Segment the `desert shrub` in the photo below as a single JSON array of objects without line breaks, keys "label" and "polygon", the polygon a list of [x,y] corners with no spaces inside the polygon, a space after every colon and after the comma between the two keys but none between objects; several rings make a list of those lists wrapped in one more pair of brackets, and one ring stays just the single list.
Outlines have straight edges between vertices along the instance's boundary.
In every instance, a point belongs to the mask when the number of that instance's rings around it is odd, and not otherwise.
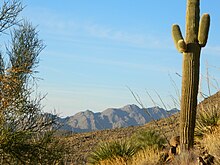
[{"label": "desert shrub", "polygon": [[0,10],[0,33],[13,26],[15,28],[11,30],[11,37],[10,46],[6,46],[6,53],[0,53],[0,164],[17,164],[15,165],[24,164],[54,164],[60,161],[63,153],[63,148],[58,139],[53,136],[54,132],[53,128],[57,125],[56,120],[56,116],[44,113],[41,104],[41,100],[45,97],[40,97],[34,89],[37,89],[35,75],[39,60],[39,55],[44,47],[43,41],[39,39],[35,28],[30,23],[21,21],[16,21],[19,13],[23,8],[20,2],[18,0],[8,1],[4,2]]},{"label": "desert shrub", "polygon": [[26,131],[17,131],[13,133],[10,131],[5,131],[0,138],[0,160],[1,164],[34,164],[54,164],[58,162],[61,162],[62,155],[64,154],[63,146],[60,142],[60,141],[53,137],[53,133],[49,132],[47,132],[43,135],[39,135],[37,136],[30,133]]},{"label": "desert shrub", "polygon": [[124,159],[127,159],[134,155],[137,151],[138,150],[138,146],[137,145],[133,143],[128,140],[120,140],[122,141],[118,141],[104,142],[100,143],[94,151],[90,154],[89,158],[89,162],[92,164],[97,164],[102,161],[105,160],[110,159],[114,159],[118,157],[120,157]]},{"label": "desert shrub", "polygon": [[219,124],[220,120],[220,112],[219,105],[212,105],[212,103],[209,104],[211,105],[204,107],[206,108],[202,107],[200,108],[197,113],[197,117],[195,131],[195,135],[199,137],[201,137],[206,134],[212,133]]},{"label": "desert shrub", "polygon": [[163,147],[166,142],[165,138],[161,137],[161,135],[155,131],[153,130],[149,130],[147,131],[141,131],[135,134],[132,138],[133,142],[134,140],[135,142],[139,147],[139,148],[144,149],[150,147],[150,148],[159,149],[163,148]]}]

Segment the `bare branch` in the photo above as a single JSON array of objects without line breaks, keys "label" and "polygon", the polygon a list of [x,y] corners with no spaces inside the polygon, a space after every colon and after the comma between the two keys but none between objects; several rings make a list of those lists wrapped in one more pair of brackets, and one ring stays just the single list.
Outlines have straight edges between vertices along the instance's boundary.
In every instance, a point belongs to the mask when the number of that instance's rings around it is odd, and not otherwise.
[{"label": "bare branch", "polygon": [[8,29],[14,25],[18,24],[19,21],[18,18],[19,13],[23,10],[23,7],[20,1],[18,0],[13,0],[12,2],[8,1],[4,1],[2,7],[0,9],[0,33],[1,33]]}]

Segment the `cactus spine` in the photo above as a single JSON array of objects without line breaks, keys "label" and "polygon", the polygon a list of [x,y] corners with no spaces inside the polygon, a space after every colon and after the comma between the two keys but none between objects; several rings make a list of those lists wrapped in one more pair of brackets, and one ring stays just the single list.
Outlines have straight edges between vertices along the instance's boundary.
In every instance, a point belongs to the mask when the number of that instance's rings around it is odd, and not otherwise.
[{"label": "cactus spine", "polygon": [[182,86],[181,103],[180,122],[180,147],[181,151],[189,150],[189,149],[193,148],[194,138],[194,134],[196,115],[197,98],[198,92],[199,79],[200,57],[201,48],[205,46],[207,42],[210,23],[210,17],[208,14],[204,14],[201,19],[199,24],[200,17],[199,12],[200,14],[200,0],[187,0],[186,23],[186,34],[185,41],[182,35],[179,26],[175,24],[172,28],[172,34],[174,42],[178,51],[183,53],[183,57]]}]

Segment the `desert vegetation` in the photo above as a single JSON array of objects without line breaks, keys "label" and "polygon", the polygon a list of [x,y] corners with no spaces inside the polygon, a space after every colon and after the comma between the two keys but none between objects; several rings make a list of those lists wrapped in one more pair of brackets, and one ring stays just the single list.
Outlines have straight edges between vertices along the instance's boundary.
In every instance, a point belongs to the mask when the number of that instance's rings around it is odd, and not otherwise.
[{"label": "desert vegetation", "polygon": [[[102,139],[103,141],[93,147],[90,151],[87,157],[87,164],[104,164],[108,165],[119,164],[134,165],[143,164],[171,164],[175,165],[179,164],[184,165],[186,164],[197,165],[199,162],[205,164],[219,164],[219,141],[219,128],[220,128],[218,124],[219,120],[216,116],[220,115],[220,111],[217,110],[220,105],[212,104],[219,101],[219,92],[202,102],[198,105],[198,109],[195,136],[195,141],[193,150],[183,152],[179,152],[179,147],[180,141],[172,130],[174,129],[178,131],[179,127],[179,122],[168,125],[169,124],[166,119],[162,119],[156,122],[159,124],[157,125],[153,122],[148,123],[144,126],[139,127],[131,134],[130,138],[127,136],[121,138],[121,136],[117,136],[117,132],[112,133],[115,134],[115,138],[113,140],[107,136],[106,138]],[[158,133],[160,129],[158,126],[163,128],[164,133],[168,136],[169,141],[168,143],[162,134]],[[199,107],[212,107],[217,109],[214,114],[212,109],[206,109],[207,111]],[[179,114],[177,114],[173,116],[170,118],[175,121],[179,120]],[[208,129],[205,127],[200,131],[201,125],[205,125]],[[120,129],[120,134],[126,130]],[[110,129],[107,134],[112,135]],[[127,132],[128,129],[132,129],[132,127],[126,129]],[[216,121],[213,125],[213,120]]]},{"label": "desert vegetation", "polygon": [[[125,162],[130,159],[135,155],[139,154],[139,155],[143,154],[147,152],[146,149],[154,151],[154,150],[158,150],[162,149],[162,148],[165,143],[165,139],[163,138],[153,130],[148,130],[150,131],[139,132],[135,133],[131,138],[118,141],[112,141],[108,142],[100,143],[94,151],[90,154],[89,158],[89,162],[92,164],[96,164],[100,162],[108,160],[108,161],[113,160],[120,160]],[[139,151],[141,150],[142,152]]]},{"label": "desert vegetation", "polygon": [[181,33],[180,28],[177,24],[173,25],[172,30],[173,37],[176,47],[179,52],[183,53],[183,62],[182,81],[181,104],[180,121],[181,119],[180,126],[180,139],[181,143],[180,145],[182,151],[188,150],[193,147],[194,139],[194,133],[196,118],[196,111],[198,92],[199,82],[200,56],[201,48],[205,46],[207,42],[210,23],[210,18],[209,14],[204,14],[200,21],[200,0],[187,0],[186,21],[186,35],[185,40]]},{"label": "desert vegetation", "polygon": [[[85,133],[77,133],[64,136],[58,133],[59,125],[56,119],[56,115],[44,113],[40,102],[45,98],[35,91],[37,84],[36,70],[39,63],[39,56],[44,47],[44,43],[39,38],[36,28],[30,23],[26,21],[18,19],[18,15],[24,9],[20,1],[5,1],[0,9],[0,31],[1,35],[6,35],[6,31],[10,31],[10,45],[6,47],[6,52],[0,53],[0,164],[65,164],[76,165],[80,164],[113,165],[117,164],[126,165],[145,165],[164,164],[183,165],[190,164],[194,165],[199,163],[204,165],[213,164],[220,164],[220,110],[220,96],[219,92],[203,101],[197,105],[197,101],[199,77],[199,60],[201,48],[205,46],[207,42],[210,18],[208,14],[203,15],[200,22],[199,15],[199,0],[188,0],[187,13],[187,26],[186,39],[184,40],[178,25],[173,25],[173,36],[176,47],[184,55],[183,66],[182,95],[181,100],[181,112],[167,119],[155,120],[143,126],[131,127],[111,130],[107,130]],[[140,100],[136,97],[136,101]]]},{"label": "desert vegetation", "polygon": [[[18,1],[5,1],[0,10],[0,31],[2,36],[9,30],[11,31],[10,36],[11,38],[10,45],[6,47],[6,52],[0,54],[0,164],[54,164],[60,161],[62,154],[61,146],[59,140],[53,136],[54,133],[53,128],[56,124],[56,118],[52,115],[43,113],[40,102],[44,97],[39,96],[34,89],[36,89],[36,79],[35,75],[39,60],[38,57],[44,46],[43,42],[38,38],[38,34],[35,27],[30,23],[26,21],[18,19],[18,15],[23,9],[22,4]],[[33,97],[35,95],[38,97]]]}]

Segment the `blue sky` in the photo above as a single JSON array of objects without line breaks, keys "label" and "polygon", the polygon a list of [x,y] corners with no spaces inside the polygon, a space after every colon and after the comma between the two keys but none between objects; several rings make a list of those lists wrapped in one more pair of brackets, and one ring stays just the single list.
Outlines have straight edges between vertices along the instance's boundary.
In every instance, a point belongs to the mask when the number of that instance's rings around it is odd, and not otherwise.
[{"label": "blue sky", "polygon": [[[178,53],[174,46],[171,35],[171,28],[172,24],[177,23],[181,26],[182,32],[185,33],[185,19],[186,1],[168,0],[169,1],[125,0],[67,0],[63,1],[53,0],[23,0],[23,4],[27,6],[22,13],[22,17],[30,21],[36,26],[39,31],[39,36],[44,42],[46,46],[40,57],[40,64],[38,77],[44,78],[39,83],[39,91],[48,95],[43,102],[46,112],[55,110],[62,116],[72,115],[80,111],[88,109],[95,111],[101,111],[110,107],[121,107],[127,104],[136,103],[127,86],[131,88],[134,92],[138,93],[147,107],[153,105],[146,93],[147,90],[157,102],[155,91],[157,91],[163,99],[166,104],[173,107],[173,103],[170,95],[177,97],[170,77],[170,75],[180,89],[181,80],[177,73],[181,74],[182,59],[182,55]],[[220,1],[203,0],[201,3],[201,13],[210,13],[211,17],[211,26],[208,44],[202,51],[201,65],[202,65],[201,73],[205,75],[205,66],[207,62],[210,67],[209,72],[218,80],[220,64],[219,62],[220,54],[220,13],[219,11]]]}]

